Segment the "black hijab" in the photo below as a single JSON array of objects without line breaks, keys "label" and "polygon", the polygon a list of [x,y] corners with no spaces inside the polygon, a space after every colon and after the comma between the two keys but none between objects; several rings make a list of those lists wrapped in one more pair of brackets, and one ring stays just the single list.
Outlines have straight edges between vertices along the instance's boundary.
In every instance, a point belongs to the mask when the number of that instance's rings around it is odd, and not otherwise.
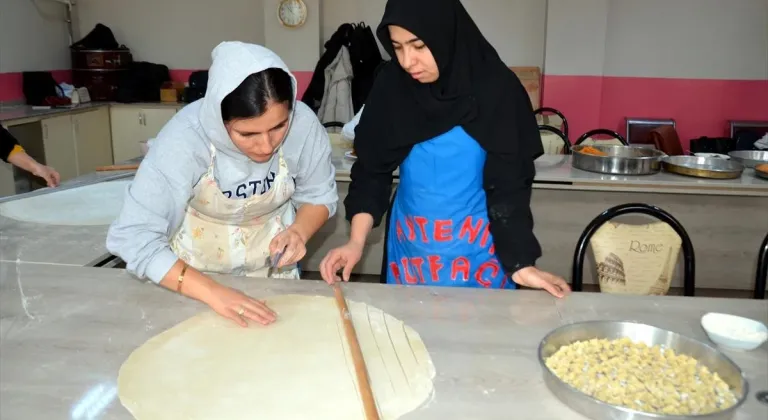
[{"label": "black hijab", "polygon": [[[389,205],[393,172],[405,159],[414,145],[431,139],[460,125],[487,153],[483,173],[483,185],[486,195],[490,230],[493,237],[497,257],[508,274],[512,274],[521,268],[534,265],[541,254],[541,248],[533,232],[533,219],[530,208],[532,185],[535,174],[534,160],[544,152],[528,94],[517,77],[502,61],[495,50],[483,36],[459,0],[388,0],[382,21],[377,30],[378,37],[393,59],[385,65],[374,83],[355,133],[355,150],[358,157],[351,170],[351,181],[345,203],[347,219],[351,221],[356,214],[367,213],[373,217],[374,226],[378,226]],[[430,84],[423,84],[415,80],[402,69],[397,61],[388,30],[389,25],[398,25],[421,39],[433,54],[439,70],[439,80]]]},{"label": "black hijab", "polygon": [[[543,153],[540,138],[521,138],[513,125],[517,114],[531,111],[528,95],[517,77],[502,61],[496,51],[484,37],[459,0],[389,0],[377,32],[378,38],[393,59],[381,70],[366,103],[366,108],[356,129],[355,150],[367,168],[375,172],[393,171],[407,155],[413,145],[431,139],[460,125],[489,153],[523,155],[534,158]],[[398,25],[422,39],[433,55],[439,70],[439,80],[426,85],[415,80],[398,64],[389,34],[388,25]]]}]

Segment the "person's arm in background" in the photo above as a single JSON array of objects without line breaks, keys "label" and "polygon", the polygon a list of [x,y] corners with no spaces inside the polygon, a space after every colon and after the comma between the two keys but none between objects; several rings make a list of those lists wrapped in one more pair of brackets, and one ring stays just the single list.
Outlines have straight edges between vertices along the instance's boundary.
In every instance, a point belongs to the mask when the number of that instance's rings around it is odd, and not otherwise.
[{"label": "person's arm in background", "polygon": [[56,187],[60,182],[60,175],[55,169],[41,164],[27,154],[12,134],[0,125],[0,157],[4,161],[27,171],[45,180],[48,187]]},{"label": "person's arm in background", "polygon": [[488,154],[484,170],[484,182],[490,227],[498,260],[507,274],[519,285],[546,290],[556,297],[564,297],[570,290],[565,280],[558,276],[542,271],[535,267],[536,260],[542,256],[541,247],[533,231],[534,223],[531,207],[532,186],[535,175],[535,159],[544,153],[539,131],[527,93],[519,80],[515,77],[515,85],[510,90],[516,99],[515,108],[515,122],[518,133],[518,152],[513,156]]},{"label": "person's arm in background", "polygon": [[274,320],[274,315],[264,304],[228,287],[221,285],[208,276],[189,266],[186,270],[179,288],[179,277],[185,264],[171,249],[169,239],[182,223],[188,202],[193,195],[193,189],[207,166],[206,158],[197,156],[189,150],[195,144],[194,134],[188,135],[178,134],[173,137],[158,139],[142,162],[125,195],[121,213],[109,229],[106,242],[108,251],[126,261],[127,270],[140,278],[148,278],[164,287],[205,303],[221,315],[230,319],[243,326],[247,325],[246,318],[266,325]]},{"label": "person's arm in background", "polygon": [[297,162],[298,167],[295,182],[296,188],[291,198],[293,204],[297,209],[295,221],[282,233],[274,237],[270,245],[271,256],[285,249],[278,266],[294,264],[306,256],[306,244],[309,240],[336,211],[338,199],[338,193],[335,178],[335,168],[332,163],[330,140],[325,129],[315,115],[303,104],[297,104],[296,117],[291,130],[301,130],[304,137],[304,143]]}]

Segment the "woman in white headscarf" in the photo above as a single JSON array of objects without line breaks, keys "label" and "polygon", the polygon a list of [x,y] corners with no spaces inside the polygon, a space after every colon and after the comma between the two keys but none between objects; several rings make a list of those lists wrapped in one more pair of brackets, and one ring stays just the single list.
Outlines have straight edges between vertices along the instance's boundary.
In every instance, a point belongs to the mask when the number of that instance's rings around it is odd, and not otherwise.
[{"label": "woman in white headscarf", "polygon": [[107,248],[127,262],[127,269],[140,277],[147,277],[165,287],[207,303],[212,309],[244,326],[251,320],[265,324],[274,321],[275,315],[264,303],[218,283],[204,273],[220,273],[258,277],[299,278],[298,262],[306,253],[305,243],[336,210],[337,194],[330,144],[325,130],[311,110],[296,99],[296,81],[280,58],[264,47],[236,42],[225,42],[214,48],[206,96],[178,113],[151,143],[150,149],[127,192],[122,213],[109,229]]}]

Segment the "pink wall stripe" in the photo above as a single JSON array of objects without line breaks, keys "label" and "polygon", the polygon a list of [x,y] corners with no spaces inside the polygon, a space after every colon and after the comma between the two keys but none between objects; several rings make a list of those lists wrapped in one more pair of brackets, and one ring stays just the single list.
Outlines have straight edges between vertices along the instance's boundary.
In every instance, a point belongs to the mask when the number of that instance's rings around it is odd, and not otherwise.
[{"label": "pink wall stripe", "polygon": [[646,78],[631,77],[570,76],[544,75],[542,106],[552,107],[561,111],[569,121],[571,141],[575,141],[584,132],[596,128],[608,128],[625,135],[624,117],[656,118],[671,118],[677,121],[677,129],[685,150],[691,139],[703,136],[727,136],[727,121],[732,119],[768,121],[768,106],[765,101],[768,96],[768,81]]},{"label": "pink wall stripe", "polygon": [[[0,73],[0,102],[13,101],[23,101],[24,97],[22,87],[22,73]],[[313,73],[312,71],[295,71],[293,73],[297,80],[298,86],[298,96],[300,99],[308,86]],[[196,70],[175,69],[170,71],[172,80],[176,81],[187,82],[191,73]],[[71,70],[55,70],[51,72],[58,82],[63,82],[72,83],[72,78]]]},{"label": "pink wall stripe", "polygon": [[[0,102],[11,101],[17,101],[24,100],[24,96],[22,86],[22,72],[17,72],[15,73],[0,73]],[[53,70],[51,72],[55,80],[60,83],[64,82],[68,83],[72,83],[72,77],[71,70]]]}]

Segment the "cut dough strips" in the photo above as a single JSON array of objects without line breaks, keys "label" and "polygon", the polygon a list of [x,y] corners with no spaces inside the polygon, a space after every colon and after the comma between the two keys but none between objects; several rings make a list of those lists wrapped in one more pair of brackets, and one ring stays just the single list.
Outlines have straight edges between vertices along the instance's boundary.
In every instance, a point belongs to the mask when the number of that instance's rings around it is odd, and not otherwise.
[{"label": "cut dough strips", "polygon": [[[123,405],[139,420],[162,419],[365,419],[354,368],[335,299],[317,296],[281,295],[267,299],[267,304],[278,313],[278,322],[269,326],[252,325],[247,330],[212,312],[197,315],[154,337],[132,353],[120,369],[118,381],[119,396]],[[362,303],[347,301],[364,356],[380,415],[384,419],[395,419],[419,407],[432,395],[435,370],[425,346],[416,332],[401,321],[375,308]]]},{"label": "cut dough strips", "polygon": [[132,181],[126,180],[99,183],[91,185],[59,191],[7,202],[0,205],[0,215],[20,221],[33,223],[57,225],[109,225],[117,218],[122,208],[126,188]]}]

